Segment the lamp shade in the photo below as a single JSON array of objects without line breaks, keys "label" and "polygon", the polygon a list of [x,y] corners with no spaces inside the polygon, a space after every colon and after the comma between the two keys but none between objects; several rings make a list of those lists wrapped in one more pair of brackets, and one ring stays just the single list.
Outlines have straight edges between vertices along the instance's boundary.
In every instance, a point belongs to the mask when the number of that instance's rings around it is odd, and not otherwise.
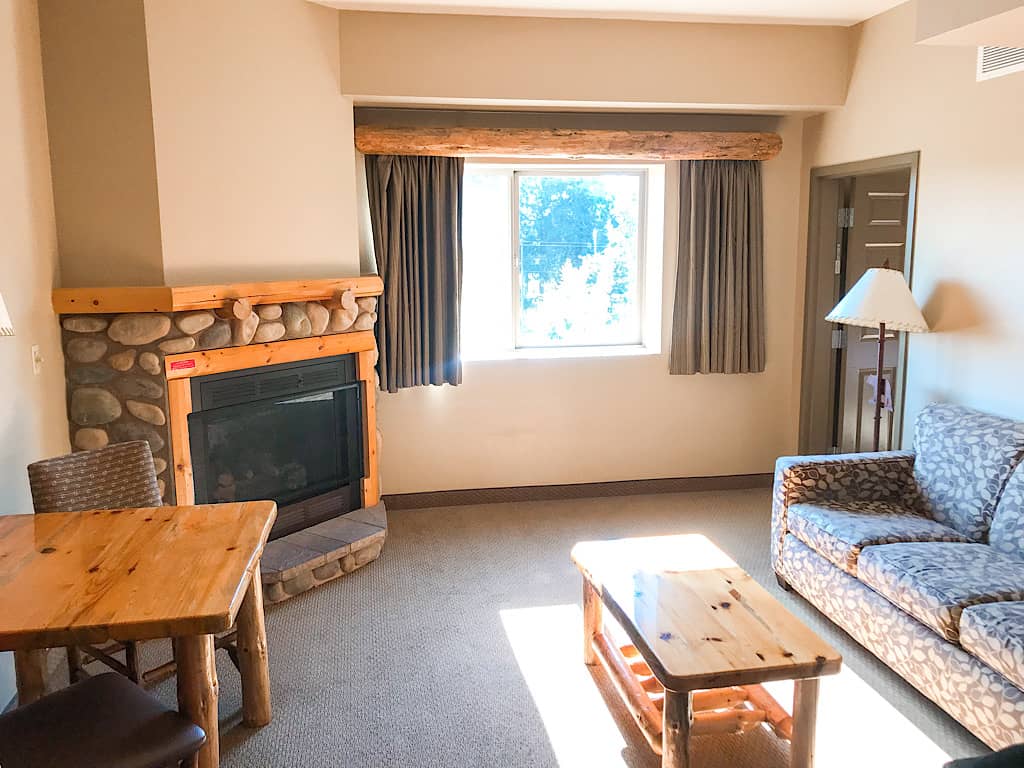
[{"label": "lamp shade", "polygon": [[888,330],[912,332],[928,332],[928,326],[907,284],[902,272],[886,268],[869,268],[825,319],[829,322],[877,329],[883,322]]},{"label": "lamp shade", "polygon": [[14,330],[12,322],[2,296],[0,294],[0,336],[14,336]]}]

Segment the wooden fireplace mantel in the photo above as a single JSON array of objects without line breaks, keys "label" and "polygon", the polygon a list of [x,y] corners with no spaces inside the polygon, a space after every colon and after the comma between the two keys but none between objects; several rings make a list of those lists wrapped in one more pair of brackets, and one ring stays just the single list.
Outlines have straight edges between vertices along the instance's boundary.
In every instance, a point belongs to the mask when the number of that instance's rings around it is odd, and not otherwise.
[{"label": "wooden fireplace mantel", "polygon": [[151,312],[166,313],[220,308],[232,300],[247,299],[252,305],[287,302],[327,300],[346,290],[351,290],[356,297],[377,296],[383,292],[383,283],[379,275],[357,277],[187,286],[140,286],[73,288],[55,289],[52,294],[53,309],[58,314],[105,314]]}]

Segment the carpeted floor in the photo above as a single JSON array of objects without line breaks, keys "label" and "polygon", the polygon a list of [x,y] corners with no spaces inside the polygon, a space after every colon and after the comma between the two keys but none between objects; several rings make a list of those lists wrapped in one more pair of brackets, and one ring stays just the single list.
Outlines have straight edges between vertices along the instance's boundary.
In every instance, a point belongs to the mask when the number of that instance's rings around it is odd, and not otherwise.
[{"label": "carpeted floor", "polygon": [[[944,755],[960,757],[985,751],[979,742],[796,596],[783,593],[774,583],[768,559],[770,497],[767,490],[486,505],[389,512],[389,539],[381,558],[360,571],[267,610],[275,721],[255,732],[238,725],[240,696],[237,675],[224,656],[219,661],[224,768],[335,768],[439,768],[443,766],[550,768],[609,766],[654,768],[660,764],[617,703],[606,679],[581,665],[580,578],[568,559],[571,546],[579,540],[688,532],[705,533],[844,654],[847,669],[822,689],[818,768],[848,765],[940,766]],[[787,764],[786,745],[760,729],[742,737],[702,737],[695,742],[697,768],[780,768]],[[173,682],[159,688],[161,697],[173,702]],[[903,749],[899,762],[884,758]]]}]

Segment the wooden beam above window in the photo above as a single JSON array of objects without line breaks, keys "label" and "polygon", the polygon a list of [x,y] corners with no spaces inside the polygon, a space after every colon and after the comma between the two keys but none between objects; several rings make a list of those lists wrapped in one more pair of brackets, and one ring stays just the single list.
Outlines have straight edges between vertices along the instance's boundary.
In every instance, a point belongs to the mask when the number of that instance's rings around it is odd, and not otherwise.
[{"label": "wooden beam above window", "polygon": [[617,159],[642,161],[723,159],[734,160],[767,160],[775,157],[783,146],[779,134],[768,132],[594,129],[388,126],[380,125],[357,125],[355,129],[355,145],[363,154],[475,157],[558,158],[565,159]]}]

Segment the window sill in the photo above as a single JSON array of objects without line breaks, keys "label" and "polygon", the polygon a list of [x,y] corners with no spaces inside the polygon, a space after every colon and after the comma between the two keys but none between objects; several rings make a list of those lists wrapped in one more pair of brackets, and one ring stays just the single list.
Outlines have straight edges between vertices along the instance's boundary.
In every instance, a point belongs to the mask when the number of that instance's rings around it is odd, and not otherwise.
[{"label": "window sill", "polygon": [[507,360],[568,359],[655,356],[660,354],[660,350],[642,345],[618,345],[614,346],[599,346],[509,349],[490,352],[463,353],[462,362],[486,362]]}]

